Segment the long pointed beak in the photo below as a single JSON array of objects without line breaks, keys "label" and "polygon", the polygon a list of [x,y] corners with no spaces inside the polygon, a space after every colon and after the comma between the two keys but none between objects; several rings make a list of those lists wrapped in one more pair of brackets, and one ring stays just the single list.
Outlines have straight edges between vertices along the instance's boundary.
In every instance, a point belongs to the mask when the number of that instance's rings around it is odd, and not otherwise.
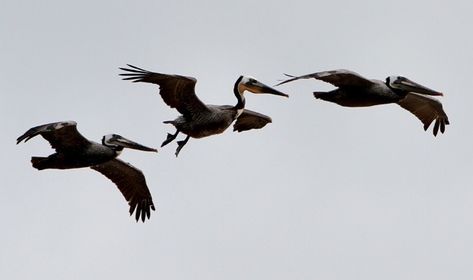
[{"label": "long pointed beak", "polygon": [[151,148],[145,146],[132,141],[123,137],[120,138],[115,141],[119,143],[119,145],[120,145],[126,148],[127,148],[144,151],[157,152],[157,149]]},{"label": "long pointed beak", "polygon": [[424,86],[414,82],[408,79],[404,79],[406,80],[400,82],[400,88],[407,91],[422,94],[434,96],[443,96],[443,93],[430,89]]},{"label": "long pointed beak", "polygon": [[290,96],[286,94],[275,89],[260,82],[255,82],[257,83],[252,83],[251,85],[247,85],[249,91],[253,92],[251,93],[262,94],[269,94],[287,97],[289,97]]}]

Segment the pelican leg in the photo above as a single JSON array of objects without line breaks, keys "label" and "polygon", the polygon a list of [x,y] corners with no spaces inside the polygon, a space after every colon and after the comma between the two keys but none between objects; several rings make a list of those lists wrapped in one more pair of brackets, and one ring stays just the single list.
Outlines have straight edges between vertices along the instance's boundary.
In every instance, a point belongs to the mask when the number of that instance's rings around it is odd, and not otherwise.
[{"label": "pelican leg", "polygon": [[172,134],[168,133],[167,135],[167,139],[161,144],[161,148],[162,147],[168,144],[174,140],[177,136],[179,132],[179,130],[176,130],[175,134]]},{"label": "pelican leg", "polygon": [[178,147],[176,150],[175,154],[176,156],[177,157],[180,151],[183,147],[188,141],[190,137],[188,134],[187,136],[184,140],[180,141],[177,141]]}]

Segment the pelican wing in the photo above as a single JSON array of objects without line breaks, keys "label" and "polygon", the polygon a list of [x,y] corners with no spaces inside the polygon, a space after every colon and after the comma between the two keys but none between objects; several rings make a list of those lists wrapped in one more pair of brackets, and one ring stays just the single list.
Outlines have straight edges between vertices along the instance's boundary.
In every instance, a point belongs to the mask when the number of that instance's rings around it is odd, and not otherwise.
[{"label": "pelican wing", "polygon": [[253,129],[259,129],[263,127],[267,124],[272,122],[271,118],[270,117],[260,113],[245,109],[244,109],[242,113],[237,119],[233,127],[235,132],[236,131],[240,132]]},{"label": "pelican wing", "polygon": [[26,142],[30,139],[38,135],[40,135],[47,140],[56,151],[61,152],[66,152],[73,151],[87,147],[90,143],[87,139],[80,134],[77,129],[77,123],[73,121],[65,121],[63,122],[58,122],[46,124],[38,126],[32,128],[27,131],[17,139],[17,144],[24,140]]},{"label": "pelican wing", "polygon": [[127,64],[131,68],[120,68],[121,70],[129,72],[120,74],[120,76],[124,76],[123,80],[130,80],[134,82],[145,82],[159,85],[160,89],[159,92],[165,103],[172,108],[176,108],[180,113],[186,116],[190,116],[198,112],[207,111],[208,109],[206,105],[195,95],[195,85],[197,81],[195,78],[176,75],[171,75],[152,72]]},{"label": "pelican wing", "polygon": [[140,217],[144,223],[146,216],[149,220],[151,209],[155,210],[151,195],[146,183],[145,177],[141,171],[128,163],[125,162],[118,159],[114,159],[105,163],[93,166],[91,168],[101,173],[115,183],[118,188],[128,202],[130,207],[129,212],[131,216],[136,209],[135,220],[139,221]]},{"label": "pelican wing", "polygon": [[447,116],[443,109],[442,104],[438,100],[424,96],[413,93],[408,93],[405,98],[404,98],[397,102],[400,106],[409,111],[417,117],[424,125],[424,130],[427,130],[432,122],[435,120],[435,124],[433,130],[434,137],[438,132],[439,128],[443,134],[445,130],[445,125],[449,125],[449,121]]},{"label": "pelican wing", "polygon": [[286,74],[286,76],[291,77],[290,79],[280,82],[278,85],[284,84],[290,82],[301,79],[305,79],[314,78],[331,84],[337,87],[367,87],[373,85],[372,81],[363,77],[357,73],[352,71],[343,69],[338,69],[340,70],[335,70],[319,72],[314,73],[301,76],[294,76]]}]

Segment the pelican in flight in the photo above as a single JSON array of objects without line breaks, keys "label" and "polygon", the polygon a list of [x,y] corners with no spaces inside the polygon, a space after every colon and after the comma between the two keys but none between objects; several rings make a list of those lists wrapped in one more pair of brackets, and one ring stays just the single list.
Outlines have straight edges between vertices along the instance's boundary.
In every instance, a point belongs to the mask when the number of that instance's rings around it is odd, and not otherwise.
[{"label": "pelican in flight", "polygon": [[289,96],[264,84],[249,76],[240,76],[237,80],[234,86],[234,93],[237,99],[237,103],[235,106],[225,105],[211,105],[205,104],[199,99],[195,93],[195,85],[197,81],[196,78],[177,75],[173,75],[151,72],[128,64],[128,68],[119,68],[127,72],[119,75],[124,76],[123,80],[130,80],[133,82],[143,82],[155,84],[160,87],[159,93],[167,105],[178,110],[182,115],[171,121],[163,121],[167,124],[171,124],[176,128],[176,132],[173,134],[168,133],[167,138],[162,144],[161,147],[165,146],[176,138],[180,131],[188,136],[183,141],[177,141],[178,145],[175,154],[177,157],[181,149],[188,141],[190,137],[196,138],[200,138],[222,133],[236,120],[233,126],[234,130],[239,132],[252,129],[258,129],[263,127],[272,121],[270,117],[250,110],[244,109],[245,103],[244,92],[247,91],[257,94],[272,94],[287,97]]},{"label": "pelican in flight", "polygon": [[278,85],[301,79],[307,79],[312,78],[329,83],[337,87],[337,89],[327,92],[314,92],[314,97],[320,99],[338,104],[342,106],[353,107],[362,107],[392,103],[396,103],[416,116],[424,124],[424,130],[427,130],[431,123],[435,120],[433,131],[435,137],[440,129],[443,134],[445,130],[445,125],[449,124],[448,118],[443,109],[442,105],[438,100],[431,98],[425,95],[436,96],[443,96],[442,92],[438,92],[421,85],[401,76],[393,76],[387,77],[385,81],[377,80],[367,79],[352,71],[341,69],[337,70],[318,72],[296,77],[291,75],[287,75],[290,79],[280,82]]},{"label": "pelican in flight", "polygon": [[150,210],[155,210],[151,195],[147,186],[144,175],[140,170],[129,164],[116,158],[124,148],[130,148],[144,151],[157,152],[157,149],[149,148],[129,140],[117,134],[111,134],[102,137],[102,144],[94,142],[88,140],[78,132],[76,122],[72,121],[64,121],[62,122],[51,123],[33,127],[27,131],[17,139],[17,144],[24,140],[25,142],[34,137],[40,135],[49,142],[56,152],[47,157],[32,157],[31,160],[33,167],[39,170],[48,169],[67,169],[89,167],[101,173],[113,182],[114,182],[127,201],[130,207],[129,212],[131,216],[136,209],[135,217],[137,222],[140,218],[144,223],[145,217],[150,218]]}]

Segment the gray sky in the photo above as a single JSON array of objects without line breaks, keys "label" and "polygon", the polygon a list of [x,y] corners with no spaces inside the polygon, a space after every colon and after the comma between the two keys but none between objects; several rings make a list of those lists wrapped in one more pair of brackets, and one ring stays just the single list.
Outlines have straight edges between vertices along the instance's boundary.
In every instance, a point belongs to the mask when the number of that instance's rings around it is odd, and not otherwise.
[{"label": "gray sky", "polygon": [[[0,191],[0,279],[8,279],[216,279],[473,279],[473,153],[471,77],[473,60],[472,1],[239,1],[235,2],[215,1],[37,1],[5,0],[0,11],[0,82],[3,155],[0,160],[3,182]],[[197,93],[204,102],[216,104],[236,104],[231,88],[240,74],[249,74],[268,84],[275,84],[283,73],[302,74],[339,68],[351,69],[367,77],[382,79],[390,75],[402,75],[446,94],[441,100],[451,122],[444,135],[433,137],[413,115],[394,104],[353,110],[313,99],[311,91],[332,88],[322,82],[310,80],[280,86],[291,98],[247,95],[247,108],[272,116],[273,123],[263,129],[237,134],[229,130],[221,135],[190,141],[176,160],[174,142],[156,154],[126,151],[120,157],[144,171],[158,211],[144,225],[127,216],[128,206],[109,179],[89,169],[64,171],[32,169],[30,156],[51,154],[48,142],[39,137],[15,147],[15,138],[34,125],[63,120],[76,120],[81,134],[97,142],[105,134],[116,133],[149,146],[158,146],[174,128],[161,122],[179,115],[164,104],[153,85],[120,81],[118,68],[128,63],[162,73],[175,73],[197,77]]]}]

